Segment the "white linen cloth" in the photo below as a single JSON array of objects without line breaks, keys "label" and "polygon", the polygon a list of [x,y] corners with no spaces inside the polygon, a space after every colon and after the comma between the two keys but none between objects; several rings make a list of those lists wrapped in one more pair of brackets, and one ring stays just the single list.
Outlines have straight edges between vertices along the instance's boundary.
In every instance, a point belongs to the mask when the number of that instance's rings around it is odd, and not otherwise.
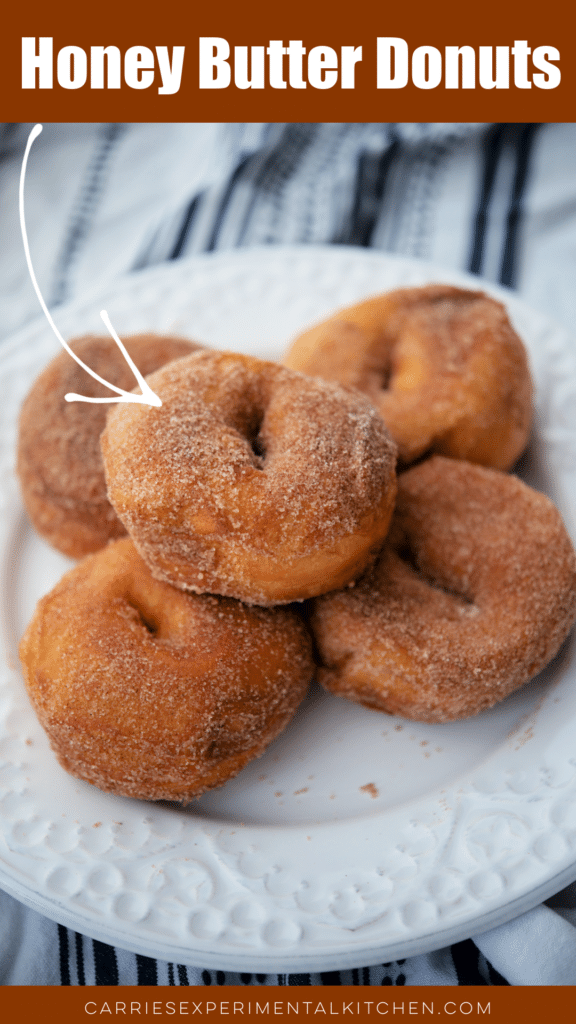
[{"label": "white linen cloth", "polygon": [[[182,124],[66,124],[46,126],[33,148],[27,177],[26,215],[33,262],[44,297],[51,308],[123,273],[183,255],[253,244],[324,243],[369,245],[392,253],[422,258],[514,287],[526,301],[576,333],[576,124],[519,125],[373,124],[284,124],[258,125]],[[396,985],[449,984],[576,985],[576,890],[573,886],[542,906],[466,942],[428,954],[360,970],[310,975],[245,975],[167,964],[97,943],[47,919],[0,891],[0,984],[349,984]],[[0,140],[0,343],[39,313],[24,258],[18,222],[18,175],[30,125],[2,125]]]}]

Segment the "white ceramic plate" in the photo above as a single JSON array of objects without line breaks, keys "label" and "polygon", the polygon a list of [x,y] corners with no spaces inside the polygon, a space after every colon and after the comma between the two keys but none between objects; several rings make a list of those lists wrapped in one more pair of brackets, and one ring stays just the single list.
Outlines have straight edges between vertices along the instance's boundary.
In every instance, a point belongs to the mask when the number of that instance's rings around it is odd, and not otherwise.
[{"label": "white ceramic plate", "polygon": [[[17,663],[17,645],[37,599],[55,583],[69,563],[34,536],[20,504],[12,471],[17,410],[30,382],[59,346],[42,320],[20,333],[3,351],[0,459],[2,512],[0,517],[2,628],[8,664],[0,673],[0,884],[15,896],[49,916],[93,937],[175,962],[250,971],[313,970],[359,966],[431,950],[500,923],[533,906],[576,876],[576,669],[574,644],[569,641],[548,671],[499,706],[469,721],[442,725],[417,724],[388,717],[314,690],[290,727],[261,758],[224,787],[204,796],[190,809],[119,799],[68,777],[57,764],[29,706]],[[293,332],[338,306],[392,286],[442,280],[477,287],[478,282],[420,263],[347,248],[266,248],[193,259],[139,273],[54,313],[65,336],[102,330],[98,314],[104,306],[118,331],[181,331],[213,345],[278,358]],[[576,349],[563,331],[506,294],[511,316],[528,343],[537,387],[536,435],[520,470],[527,481],[552,495],[576,536]]]}]

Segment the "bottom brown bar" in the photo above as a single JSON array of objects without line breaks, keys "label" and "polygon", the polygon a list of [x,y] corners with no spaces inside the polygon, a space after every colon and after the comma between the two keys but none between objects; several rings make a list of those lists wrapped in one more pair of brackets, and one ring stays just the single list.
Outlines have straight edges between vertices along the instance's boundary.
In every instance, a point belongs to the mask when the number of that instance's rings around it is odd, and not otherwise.
[{"label": "bottom brown bar", "polygon": [[176,988],[172,987],[83,987],[15,986],[4,988],[0,994],[0,1010],[5,1020],[25,1019],[28,1023],[53,1021],[62,1024],[109,1020],[140,1022],[145,1020],[188,1021],[228,1020],[236,1022],[258,1020],[265,1024],[273,1019],[298,1023],[305,1020],[358,1022],[384,1020],[430,1021],[442,1016],[445,1024],[467,1020],[506,1024],[521,1016],[523,1024],[548,1021],[574,1008],[576,989],[571,987],[550,987],[418,986],[394,989],[373,987],[241,986]]}]

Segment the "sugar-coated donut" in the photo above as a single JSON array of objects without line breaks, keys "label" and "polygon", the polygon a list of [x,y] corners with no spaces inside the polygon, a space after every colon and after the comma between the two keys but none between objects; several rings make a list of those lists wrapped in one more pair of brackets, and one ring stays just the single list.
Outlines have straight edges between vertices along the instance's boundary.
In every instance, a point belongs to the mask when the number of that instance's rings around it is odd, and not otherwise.
[{"label": "sugar-coated donut", "polygon": [[504,470],[512,466],[526,446],[531,424],[531,380],[525,348],[512,327],[503,306],[485,294],[439,284],[393,291],[334,313],[329,319],[305,332],[294,341],[283,363],[293,369],[355,387],[369,396],[385,420],[398,447],[400,463],[406,465],[431,451]]},{"label": "sugar-coated donut", "polygon": [[556,654],[576,618],[576,556],[560,515],[550,500],[512,476],[464,462],[434,456],[400,475],[396,513],[380,558],[354,588],[315,600],[311,622],[321,661],[320,680],[330,691],[367,706],[412,719],[439,722],[471,716],[497,702],[538,673]]},{"label": "sugar-coated donut", "polygon": [[230,599],[183,593],[153,578],[128,539],[121,539],[79,562],[40,603],[19,647],[29,696],[61,765],[70,773],[107,791],[141,799],[187,801],[228,780],[261,753],[288,723],[307,690],[313,670],[309,635],[300,617],[291,609],[248,608]]},{"label": "sugar-coated donut", "polygon": [[[125,530],[108,501],[99,441],[99,437],[105,425],[109,405],[66,402],[64,396],[69,392],[94,397],[110,397],[114,394],[85,372],[63,349],[38,377],[24,402],[20,417],[17,466],[24,503],[34,526],[43,537],[64,554],[77,558],[99,549],[110,539],[123,535]],[[82,360],[104,379],[128,391],[136,386],[134,375],[111,337],[87,336],[69,343]],[[147,375],[170,361],[195,351],[199,345],[181,338],[146,334],[123,338],[127,350],[142,374]]]},{"label": "sugar-coated donut", "polygon": [[224,594],[252,604],[271,605],[299,600],[342,586],[360,574],[375,554],[388,529],[396,491],[395,450],[384,423],[365,396],[251,357],[222,352],[199,352],[151,375],[148,383],[163,401],[161,409],[134,405],[117,406],[110,414],[101,440],[110,500],[154,575],[186,590]]}]

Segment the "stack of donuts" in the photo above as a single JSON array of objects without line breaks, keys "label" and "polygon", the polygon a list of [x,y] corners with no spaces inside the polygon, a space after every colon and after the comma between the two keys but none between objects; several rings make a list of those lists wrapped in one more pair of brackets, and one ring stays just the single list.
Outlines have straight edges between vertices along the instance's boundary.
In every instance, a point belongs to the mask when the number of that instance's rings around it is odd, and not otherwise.
[{"label": "stack of donuts", "polygon": [[576,618],[575,551],[558,511],[549,499],[508,473],[527,445],[531,426],[532,388],[526,353],[501,304],[484,294],[437,284],[422,288],[401,289],[338,312],[294,341],[285,363],[301,371],[353,386],[369,396],[387,424],[399,450],[398,498],[390,532],[378,558],[353,589],[317,599],[310,617],[320,659],[319,680],[331,691],[371,707],[413,719],[438,722],[467,717],[495,704],[538,673],[556,654]]},{"label": "stack of donuts", "polygon": [[[23,404],[17,466],[26,507],[37,530],[55,547],[80,561],[39,604],[19,649],[30,699],[63,768],[105,790],[143,799],[188,801],[231,777],[266,748],[292,718],[314,673],[331,692],[376,709],[414,719],[439,722],[470,716],[495,703],[539,672],[557,652],[576,618],[576,555],[560,516],[550,500],[507,473],[527,445],[531,420],[531,384],[526,354],[501,305],[482,293],[436,285],[392,292],[339,312],[294,340],[283,366],[173,338],[141,336],[124,342],[162,404],[75,405],[64,401],[65,393],[107,394],[63,352],[46,368]],[[72,346],[82,359],[118,387],[130,388],[130,372],[107,339],[82,338]]]}]

